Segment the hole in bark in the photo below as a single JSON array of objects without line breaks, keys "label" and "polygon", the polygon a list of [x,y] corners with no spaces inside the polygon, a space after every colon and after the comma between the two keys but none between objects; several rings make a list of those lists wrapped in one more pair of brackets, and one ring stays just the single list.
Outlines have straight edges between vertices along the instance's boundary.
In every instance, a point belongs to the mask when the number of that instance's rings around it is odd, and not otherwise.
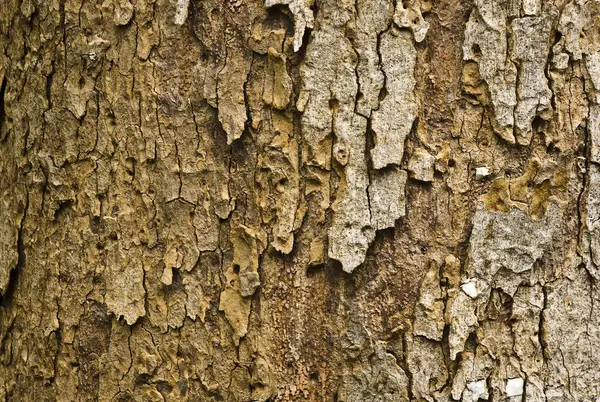
[{"label": "hole in bark", "polygon": [[473,44],[471,50],[474,56],[477,57],[481,57],[482,53],[479,44]]},{"label": "hole in bark", "polygon": [[267,9],[267,15],[263,25],[274,27],[272,28],[277,28],[283,25],[286,29],[286,33],[290,36],[293,36],[294,26],[292,14],[287,5],[276,4],[272,6]]},{"label": "hole in bark", "polygon": [[233,269],[234,272],[237,276],[240,272],[240,266],[238,264],[234,264]]},{"label": "hole in bark", "polygon": [[544,128],[546,124],[545,120],[539,116],[536,116],[532,122],[532,128],[534,132],[537,132],[544,131]]},{"label": "hole in bark", "polygon": [[336,99],[330,99],[329,102],[329,106],[330,110],[335,111],[339,106],[339,101]]},{"label": "hole in bark", "polygon": [[172,272],[172,285],[180,285],[181,283],[181,274],[179,270],[180,269],[173,269]]},{"label": "hole in bark", "polygon": [[465,342],[465,350],[472,351],[476,348],[478,344],[477,340],[477,336],[476,332],[471,332]]},{"label": "hole in bark", "polygon": [[134,381],[136,385],[141,385],[148,384],[150,381],[150,376],[151,375],[144,373],[136,376]]},{"label": "hole in bark", "polygon": [[449,159],[448,162],[448,167],[454,167],[456,164],[455,160],[453,159]]},{"label": "hole in bark", "polygon": [[562,33],[560,31],[556,30],[555,32],[555,36],[553,46],[559,43],[562,38]]},{"label": "hole in bark", "polygon": [[288,179],[286,178],[281,178],[277,183],[277,188],[283,190],[288,183]]},{"label": "hole in bark", "polygon": [[60,220],[67,215],[72,208],[73,204],[73,200],[60,200],[56,203],[58,203],[58,207],[55,211],[54,216],[54,220]]}]

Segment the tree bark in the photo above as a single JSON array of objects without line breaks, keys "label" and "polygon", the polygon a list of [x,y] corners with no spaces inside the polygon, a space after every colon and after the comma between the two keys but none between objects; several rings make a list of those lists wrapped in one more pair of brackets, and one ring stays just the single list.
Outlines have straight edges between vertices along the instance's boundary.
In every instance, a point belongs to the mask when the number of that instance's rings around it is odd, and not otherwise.
[{"label": "tree bark", "polygon": [[0,399],[8,401],[478,401],[600,401],[600,165],[600,2],[596,0],[336,0],[1,0],[0,19]]}]

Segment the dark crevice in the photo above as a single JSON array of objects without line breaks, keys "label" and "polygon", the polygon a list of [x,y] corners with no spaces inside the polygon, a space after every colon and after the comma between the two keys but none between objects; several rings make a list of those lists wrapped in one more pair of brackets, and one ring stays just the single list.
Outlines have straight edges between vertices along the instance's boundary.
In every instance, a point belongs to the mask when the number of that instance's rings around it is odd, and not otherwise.
[{"label": "dark crevice", "polygon": [[253,125],[252,122],[252,115],[250,107],[250,101],[248,95],[248,85],[251,78],[251,74],[253,70],[252,68],[254,64],[254,52],[252,55],[252,59],[250,63],[250,67],[246,76],[243,86],[243,91],[244,101],[246,112],[246,119],[244,131],[250,131]]},{"label": "dark crevice", "polygon": [[308,278],[314,277],[316,275],[321,272],[325,269],[325,264],[314,264],[316,265],[311,265],[307,266],[305,273]]},{"label": "dark crevice", "polygon": [[544,364],[549,360],[547,336],[546,331],[545,312],[548,306],[548,294],[545,286],[542,286],[543,298],[543,305],[539,315],[538,334],[538,341],[540,345],[542,356],[544,360]]},{"label": "dark crevice", "polygon": [[[62,332],[60,326],[60,322],[58,328],[54,332],[56,343],[56,348],[55,355],[53,361],[53,367],[54,371],[51,379],[51,383],[55,382],[58,375],[59,367],[59,356],[61,352],[62,348],[63,342]],[[60,307],[60,303],[58,303]]]},{"label": "dark crevice", "polygon": [[18,283],[20,274],[25,263],[25,250],[23,237],[24,223],[26,219],[29,202],[29,194],[27,193],[26,201],[22,219],[18,230],[17,243],[18,260],[15,266],[10,272],[8,285],[4,293],[0,295],[0,306],[7,308],[12,300]]},{"label": "dark crevice", "polygon": [[68,213],[72,210],[74,204],[74,200],[69,199],[67,200],[59,200],[58,203],[58,208],[55,210],[54,215],[54,220],[57,221],[62,221],[67,218],[66,217]]},{"label": "dark crevice", "polygon": [[407,393],[410,401],[415,400],[413,390],[413,385],[414,381],[412,373],[408,366],[408,358],[409,354],[407,341],[405,333],[402,339],[402,358],[399,362],[403,368],[407,377],[408,382],[407,383]]},{"label": "dark crevice", "polygon": [[7,84],[7,80],[5,76],[2,81],[2,83],[0,87],[0,138],[4,138],[2,136],[2,131],[6,115],[5,106],[5,93]]},{"label": "dark crevice", "polygon": [[306,27],[302,39],[302,43],[300,49],[289,56],[290,65],[295,66],[300,66],[302,62],[305,58],[307,50],[310,40],[312,36],[313,28]]},{"label": "dark crevice", "polygon": [[282,26],[285,28],[287,35],[293,36],[294,30],[294,16],[287,4],[276,4],[267,8],[267,15],[264,21],[264,25],[268,28],[278,28]]}]

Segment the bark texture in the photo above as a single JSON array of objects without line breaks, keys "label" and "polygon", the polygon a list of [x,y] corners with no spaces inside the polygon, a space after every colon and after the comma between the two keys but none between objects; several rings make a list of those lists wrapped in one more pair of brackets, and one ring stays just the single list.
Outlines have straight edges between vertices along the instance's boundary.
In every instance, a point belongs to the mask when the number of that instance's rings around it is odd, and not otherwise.
[{"label": "bark texture", "polygon": [[429,401],[600,401],[600,0],[0,0],[0,401],[303,401],[376,402]]}]

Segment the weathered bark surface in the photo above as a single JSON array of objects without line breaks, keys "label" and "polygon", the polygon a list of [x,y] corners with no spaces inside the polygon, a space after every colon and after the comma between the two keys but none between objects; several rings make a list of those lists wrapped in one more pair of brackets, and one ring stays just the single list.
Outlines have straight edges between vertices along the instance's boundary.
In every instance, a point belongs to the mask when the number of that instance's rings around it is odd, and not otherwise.
[{"label": "weathered bark surface", "polygon": [[596,0],[351,0],[0,0],[0,399],[14,401],[400,401],[597,401],[600,395],[600,2]]}]

